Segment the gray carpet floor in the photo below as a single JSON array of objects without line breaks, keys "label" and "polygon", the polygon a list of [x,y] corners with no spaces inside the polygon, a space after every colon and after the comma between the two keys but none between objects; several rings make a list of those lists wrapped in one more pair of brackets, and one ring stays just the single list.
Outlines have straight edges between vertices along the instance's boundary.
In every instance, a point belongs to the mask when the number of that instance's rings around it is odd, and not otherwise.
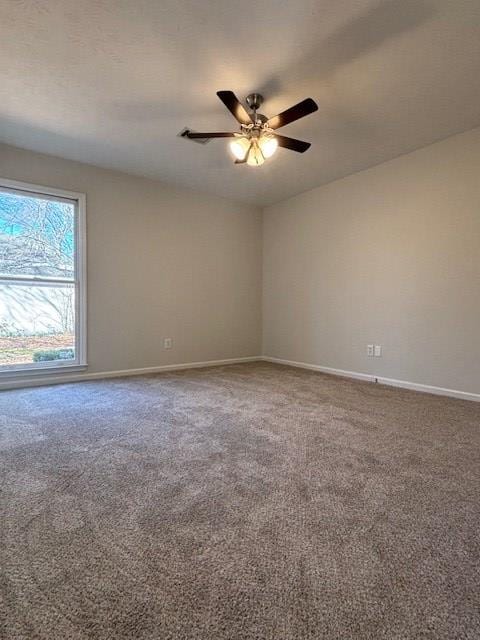
[{"label": "gray carpet floor", "polygon": [[480,404],[442,398],[263,363],[254,363],[147,376],[0,392],[1,545],[0,636],[6,639],[66,640],[103,639],[208,640],[399,639],[480,639]]}]

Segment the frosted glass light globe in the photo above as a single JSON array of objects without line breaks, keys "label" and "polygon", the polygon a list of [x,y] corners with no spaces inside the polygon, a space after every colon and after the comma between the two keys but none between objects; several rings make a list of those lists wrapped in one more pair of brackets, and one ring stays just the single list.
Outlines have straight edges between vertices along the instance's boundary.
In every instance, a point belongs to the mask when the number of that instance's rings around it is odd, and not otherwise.
[{"label": "frosted glass light globe", "polygon": [[247,157],[247,164],[251,166],[259,166],[263,164],[265,160],[264,156],[256,140],[253,140],[251,144],[250,150]]},{"label": "frosted glass light globe", "polygon": [[278,145],[277,139],[273,136],[269,135],[265,135],[260,138],[259,143],[260,148],[264,158],[270,158],[274,154],[277,149]]},{"label": "frosted glass light globe", "polygon": [[244,160],[247,153],[250,147],[250,142],[247,138],[243,137],[238,137],[230,142],[230,149],[234,156],[239,160]]}]

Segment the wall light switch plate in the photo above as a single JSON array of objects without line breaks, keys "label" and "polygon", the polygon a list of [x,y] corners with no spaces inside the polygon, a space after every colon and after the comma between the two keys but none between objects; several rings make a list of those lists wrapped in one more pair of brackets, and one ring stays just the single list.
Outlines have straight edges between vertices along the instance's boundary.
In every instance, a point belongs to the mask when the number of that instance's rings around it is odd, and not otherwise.
[{"label": "wall light switch plate", "polygon": [[381,357],[382,355],[382,346],[380,345],[375,345],[374,350],[374,356],[377,357]]},{"label": "wall light switch plate", "polygon": [[164,338],[164,349],[172,349],[173,345],[173,341],[172,338]]},{"label": "wall light switch plate", "polygon": [[367,356],[369,357],[373,357],[374,355],[374,346],[373,344],[369,344],[368,346],[367,344]]}]

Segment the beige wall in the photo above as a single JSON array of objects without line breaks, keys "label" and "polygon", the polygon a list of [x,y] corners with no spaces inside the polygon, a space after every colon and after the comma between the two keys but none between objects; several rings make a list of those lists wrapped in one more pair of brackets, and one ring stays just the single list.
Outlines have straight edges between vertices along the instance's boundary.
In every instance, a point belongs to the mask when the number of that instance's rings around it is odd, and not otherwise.
[{"label": "beige wall", "polygon": [[[267,208],[264,215],[264,355],[476,393],[480,393],[480,129],[475,129]],[[368,343],[382,344],[383,358],[368,358],[365,351]]]},{"label": "beige wall", "polygon": [[[88,274],[88,350],[89,372],[110,371],[188,362],[255,356],[260,353],[261,329],[261,210],[193,192],[173,190],[157,182],[0,145],[0,177],[87,193]],[[163,350],[164,336],[173,337],[174,349]]]}]

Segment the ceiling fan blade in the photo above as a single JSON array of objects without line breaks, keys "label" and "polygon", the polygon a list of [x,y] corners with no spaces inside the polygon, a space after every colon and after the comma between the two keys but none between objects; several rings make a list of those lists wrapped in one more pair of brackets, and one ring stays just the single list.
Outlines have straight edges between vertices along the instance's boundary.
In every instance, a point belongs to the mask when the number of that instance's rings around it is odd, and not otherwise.
[{"label": "ceiling fan blade", "polygon": [[227,108],[233,115],[239,123],[245,125],[254,123],[244,107],[240,102],[232,91],[218,91],[217,95]]},{"label": "ceiling fan blade", "polygon": [[275,134],[275,138],[276,138],[279,146],[285,148],[301,153],[303,153],[311,147],[311,143],[288,137],[277,134]]},{"label": "ceiling fan blade", "polygon": [[192,139],[197,138],[202,139],[213,138],[217,138],[234,137],[237,135],[232,132],[207,132],[209,133],[194,132],[186,131],[183,135],[188,138]]},{"label": "ceiling fan blade", "polygon": [[284,126],[305,116],[318,110],[318,106],[312,98],[308,98],[293,106],[268,120],[266,124],[270,129],[276,129]]}]

